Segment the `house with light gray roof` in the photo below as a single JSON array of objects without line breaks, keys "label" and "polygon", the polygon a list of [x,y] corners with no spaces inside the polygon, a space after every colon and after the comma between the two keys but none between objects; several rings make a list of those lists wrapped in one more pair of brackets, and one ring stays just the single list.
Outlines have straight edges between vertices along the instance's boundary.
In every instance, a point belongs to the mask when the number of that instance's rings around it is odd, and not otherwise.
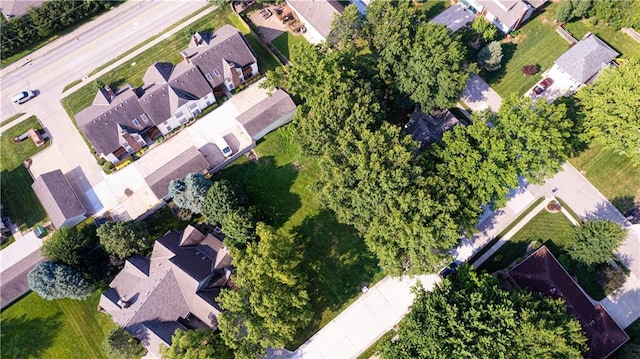
[{"label": "house with light gray roof", "polygon": [[546,76],[552,78],[554,82],[562,84],[563,89],[570,93],[577,91],[580,87],[595,81],[600,71],[614,64],[614,60],[620,54],[596,36],[589,33],[553,62],[554,63],[552,67],[548,72]]},{"label": "house with light gray roof", "polygon": [[306,31],[305,38],[314,44],[318,44],[326,40],[331,31],[331,26],[333,19],[344,11],[344,6],[336,0],[287,0],[286,2],[296,15],[305,25]]},{"label": "house with light gray roof", "polygon": [[86,218],[86,210],[82,204],[63,173],[59,169],[54,171],[42,174],[32,183],[32,188],[37,196],[55,228],[72,227],[76,225]]},{"label": "house with light gray roof", "polygon": [[255,142],[260,139],[270,132],[291,121],[296,111],[296,105],[288,94],[279,88],[271,95],[258,103],[237,117],[237,121],[241,123]]},{"label": "house with light gray roof", "polygon": [[217,294],[229,284],[229,279],[234,269],[231,265],[232,257],[222,241],[223,237],[188,225],[182,232],[170,231],[156,241],[150,257],[134,256],[127,259],[123,269],[110,284],[109,289],[102,294],[99,304],[99,310],[108,313],[116,323],[141,341],[142,345],[152,354],[160,358],[160,346],[170,346],[172,337],[176,330],[186,330],[200,328],[217,328],[217,318],[221,311],[216,301]]},{"label": "house with light gray roof", "polygon": [[507,34],[521,26],[524,22],[530,18],[534,11],[544,4],[547,0],[530,0],[526,1],[522,0],[461,0],[462,3],[470,8],[473,12],[485,17],[489,22],[493,24],[504,33]]}]

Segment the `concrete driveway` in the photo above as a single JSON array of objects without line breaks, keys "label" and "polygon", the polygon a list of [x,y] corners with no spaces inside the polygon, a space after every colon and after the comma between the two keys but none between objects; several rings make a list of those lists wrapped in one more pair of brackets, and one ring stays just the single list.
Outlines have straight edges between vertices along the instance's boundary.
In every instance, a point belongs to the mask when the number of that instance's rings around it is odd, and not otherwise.
[{"label": "concrete driveway", "polygon": [[461,28],[475,19],[475,14],[471,11],[465,6],[461,3],[457,3],[436,16],[430,21],[438,25],[443,24],[453,32],[457,31]]},{"label": "concrete driveway", "polygon": [[467,87],[462,91],[461,100],[473,111],[480,111],[488,108],[495,112],[497,112],[501,106],[502,100],[501,96],[490,87],[483,79],[476,75],[473,75],[467,82]]}]

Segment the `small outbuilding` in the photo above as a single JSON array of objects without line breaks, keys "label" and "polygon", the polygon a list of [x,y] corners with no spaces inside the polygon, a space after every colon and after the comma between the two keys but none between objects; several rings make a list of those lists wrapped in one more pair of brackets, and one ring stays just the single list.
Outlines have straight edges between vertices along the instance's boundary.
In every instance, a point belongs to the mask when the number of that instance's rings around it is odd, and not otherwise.
[{"label": "small outbuilding", "polygon": [[31,186],[37,196],[55,228],[72,227],[83,221],[86,217],[86,210],[61,170],[56,170],[51,172],[45,173],[38,177]]}]

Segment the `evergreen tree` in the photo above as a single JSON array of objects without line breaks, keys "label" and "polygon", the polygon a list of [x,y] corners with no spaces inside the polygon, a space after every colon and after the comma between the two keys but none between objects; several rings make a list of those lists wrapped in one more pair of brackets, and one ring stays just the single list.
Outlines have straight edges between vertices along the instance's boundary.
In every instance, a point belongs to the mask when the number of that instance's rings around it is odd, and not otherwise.
[{"label": "evergreen tree", "polygon": [[30,289],[38,294],[43,298],[47,300],[51,300],[63,298],[80,299],[85,299],[92,293],[93,287],[83,278],[81,274],[70,267],[63,264],[57,264],[50,261],[46,261],[37,264],[27,275],[28,284]]}]

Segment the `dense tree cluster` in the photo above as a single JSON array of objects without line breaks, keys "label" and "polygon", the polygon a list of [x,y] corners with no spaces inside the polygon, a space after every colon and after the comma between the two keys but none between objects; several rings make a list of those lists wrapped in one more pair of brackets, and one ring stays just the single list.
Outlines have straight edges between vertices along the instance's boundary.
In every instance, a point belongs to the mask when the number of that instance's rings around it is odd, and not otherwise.
[{"label": "dense tree cluster", "polygon": [[208,329],[200,329],[196,330],[177,330],[172,337],[172,346],[161,348],[162,358],[167,359],[208,359],[212,358],[221,359],[229,359],[233,358],[233,354],[230,349],[226,345],[220,336],[219,332]]},{"label": "dense tree cluster", "polygon": [[43,299],[51,300],[63,298],[80,299],[85,299],[92,293],[93,287],[83,278],[81,274],[69,266],[49,261],[45,261],[37,264],[28,274],[27,277],[29,288],[40,295]]},{"label": "dense tree cluster", "polygon": [[575,19],[588,18],[592,21],[600,21],[608,24],[616,30],[625,27],[637,28],[640,27],[640,0],[627,0],[623,1],[611,0],[587,1],[575,0],[562,0],[559,3],[555,13],[557,20],[561,22],[571,21]]},{"label": "dense tree cluster", "polygon": [[108,359],[131,359],[138,358],[143,350],[143,348],[140,344],[139,340],[131,336],[127,331],[122,328],[118,328],[110,331],[105,337],[102,343],[102,348],[104,353]]},{"label": "dense tree cluster", "polygon": [[66,227],[58,230],[45,242],[41,248],[41,252],[48,260],[70,266],[80,272],[84,278],[93,282],[100,280],[103,274],[103,267],[107,259],[104,250],[100,247],[98,239],[95,233],[95,227],[89,226],[80,229],[77,227],[70,228]]},{"label": "dense tree cluster", "polygon": [[618,153],[626,156],[636,163],[640,163],[640,116],[637,115],[640,111],[640,60],[631,60],[618,67],[605,70],[600,75],[596,83],[579,91],[575,96],[580,100],[583,107],[585,139],[590,140],[613,150]]},{"label": "dense tree cluster", "polygon": [[237,248],[241,248],[255,239],[256,217],[252,209],[248,208],[248,200],[246,195],[241,188],[225,179],[213,182],[207,193],[202,206],[202,213],[207,219],[209,223],[220,225],[226,236],[225,243],[229,246]]},{"label": "dense tree cluster", "polygon": [[410,313],[399,323],[398,339],[382,341],[380,350],[383,358],[469,358],[480,357],[503,358],[540,357],[559,358],[582,358],[586,350],[586,338],[578,321],[567,313],[564,302],[523,291],[504,291],[495,279],[487,274],[478,274],[465,265],[457,273],[430,292],[421,287],[415,289],[416,295]]},{"label": "dense tree cluster", "polygon": [[234,251],[234,264],[236,268],[236,275],[232,277],[233,284],[232,288],[223,290],[217,300],[224,310],[219,319],[219,329],[226,344],[234,351],[236,358],[249,358],[264,357],[267,347],[282,347],[293,339],[297,330],[305,326],[310,319],[309,297],[305,289],[306,281],[298,268],[302,254],[290,237],[280,236],[262,222],[257,225],[257,234],[260,239],[258,243],[250,243],[244,251]]},{"label": "dense tree cluster", "polygon": [[99,227],[97,231],[97,235],[101,244],[108,253],[114,255],[119,259],[123,260],[130,256],[137,254],[144,254],[150,250],[155,239],[150,238],[145,224],[137,221],[130,221],[126,222],[109,222]]},{"label": "dense tree cluster", "polygon": [[0,56],[3,60],[12,56],[78,23],[82,22],[122,2],[122,0],[88,0],[78,1],[55,0],[45,3],[38,7],[31,8],[26,16],[13,18],[8,21],[1,17],[0,36],[2,49]]}]

